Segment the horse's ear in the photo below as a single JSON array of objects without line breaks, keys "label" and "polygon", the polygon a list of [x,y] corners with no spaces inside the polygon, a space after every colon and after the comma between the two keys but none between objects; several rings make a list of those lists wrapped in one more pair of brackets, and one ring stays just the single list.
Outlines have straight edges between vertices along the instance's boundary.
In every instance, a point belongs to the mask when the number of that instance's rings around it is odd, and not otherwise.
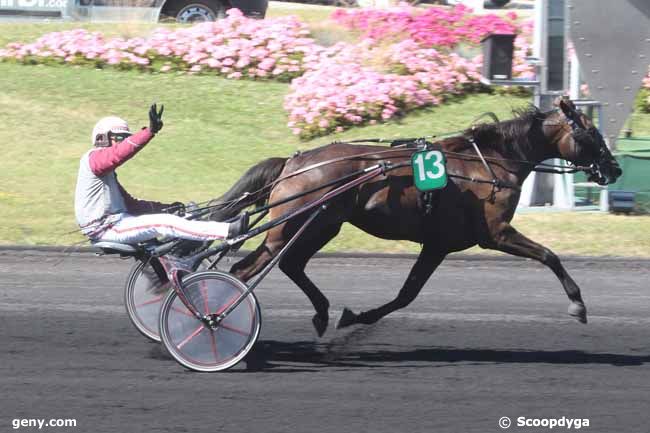
[{"label": "horse's ear", "polygon": [[571,118],[575,110],[575,106],[571,100],[565,97],[561,97],[563,98],[556,98],[557,104],[562,111],[566,117]]},{"label": "horse's ear", "polygon": [[571,110],[575,111],[576,109],[576,104],[574,104],[572,100],[567,96],[564,97],[564,102],[568,105]]}]

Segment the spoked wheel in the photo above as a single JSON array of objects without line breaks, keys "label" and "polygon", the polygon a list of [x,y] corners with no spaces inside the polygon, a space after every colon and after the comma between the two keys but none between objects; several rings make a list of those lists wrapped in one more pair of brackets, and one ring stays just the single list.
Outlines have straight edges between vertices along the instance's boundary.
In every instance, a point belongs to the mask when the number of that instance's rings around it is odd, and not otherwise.
[{"label": "spoked wheel", "polygon": [[[167,278],[164,268],[156,258],[152,258],[146,261],[139,260],[131,269],[125,288],[124,301],[130,320],[142,335],[156,342],[160,342],[159,325],[160,309],[171,286]],[[199,270],[206,269],[210,263],[206,260],[198,266]]]},{"label": "spoked wheel", "polygon": [[[160,314],[160,334],[163,343],[171,355],[182,365],[192,370],[206,372],[222,371],[235,365],[247,355],[257,340],[261,326],[261,316],[256,297],[251,293],[228,315],[213,329],[193,315],[182,302],[175,291],[171,291],[163,303]],[[245,284],[229,274],[216,271],[205,271],[192,274],[183,280],[184,292],[188,300],[203,314],[221,314],[248,289]]]},{"label": "spoked wheel", "polygon": [[160,263],[154,258],[146,261],[138,261],[131,270],[126,284],[124,298],[126,308],[130,319],[139,332],[153,341],[160,342],[160,337],[158,329],[160,309],[171,286]]}]

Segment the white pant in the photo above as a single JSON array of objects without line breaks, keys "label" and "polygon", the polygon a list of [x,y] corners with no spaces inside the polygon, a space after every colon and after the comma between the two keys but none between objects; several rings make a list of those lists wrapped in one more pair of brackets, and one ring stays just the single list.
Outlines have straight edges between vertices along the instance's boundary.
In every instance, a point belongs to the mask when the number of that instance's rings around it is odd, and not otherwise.
[{"label": "white pant", "polygon": [[172,214],[147,214],[138,216],[125,215],[101,236],[99,240],[131,244],[145,241],[160,237],[169,238],[179,238],[200,241],[226,239],[230,224],[216,221],[204,221],[188,220]]}]

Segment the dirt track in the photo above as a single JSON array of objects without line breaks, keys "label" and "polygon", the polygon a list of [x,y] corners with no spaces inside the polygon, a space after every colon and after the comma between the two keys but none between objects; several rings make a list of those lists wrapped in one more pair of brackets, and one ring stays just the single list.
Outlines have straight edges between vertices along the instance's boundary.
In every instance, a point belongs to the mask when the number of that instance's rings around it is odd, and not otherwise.
[{"label": "dirt track", "polygon": [[[10,430],[14,418],[76,418],[78,427],[42,429],[60,432],[327,432],[502,432],[497,423],[501,416],[535,418],[590,418],[589,432],[648,432],[648,399],[650,395],[650,261],[566,261],[565,266],[581,286],[590,316],[588,325],[581,325],[565,314],[568,301],[552,272],[534,263],[522,261],[446,261],[413,305],[373,326],[337,331],[332,326],[322,339],[316,338],[310,326],[311,308],[303,294],[285,277],[274,270],[257,292],[264,318],[261,338],[248,361],[231,373],[199,374],[184,371],[157,345],[146,342],[131,325],[122,306],[122,287],[130,262],[76,253],[57,265],[61,255],[0,251],[0,386],[0,431]],[[396,294],[412,263],[409,259],[314,259],[308,271],[332,303],[332,321],[345,304],[356,311],[383,303]],[[512,428],[508,431],[549,431],[542,427]]]}]

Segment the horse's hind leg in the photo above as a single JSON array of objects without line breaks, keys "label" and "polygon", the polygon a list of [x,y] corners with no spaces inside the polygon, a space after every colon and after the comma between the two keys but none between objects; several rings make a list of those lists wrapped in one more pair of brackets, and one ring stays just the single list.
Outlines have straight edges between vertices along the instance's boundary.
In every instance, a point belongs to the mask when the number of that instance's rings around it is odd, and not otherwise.
[{"label": "horse's hind leg", "polygon": [[[341,223],[311,231],[316,234],[299,240],[286,253],[279,261],[279,267],[289,278],[301,288],[313,304],[316,313],[312,321],[319,336],[323,335],[328,325],[328,319],[329,301],[305,274],[304,270],[309,259],[328,242],[337,235],[341,227]],[[265,239],[254,251],[231,267],[230,273],[243,280],[247,281],[259,273],[286,244],[283,225],[270,230]]]},{"label": "horse's hind leg", "polygon": [[272,229],[267,235],[262,243],[252,252],[232,266],[229,272],[243,281],[247,281],[259,273],[271,260],[274,256],[286,243],[281,236],[273,236],[272,232],[277,229]]},{"label": "horse's hind leg", "polygon": [[375,309],[356,314],[346,308],[343,312],[337,324],[337,328],[341,328],[356,324],[371,324],[394,311],[405,307],[411,303],[417,296],[424,285],[434,271],[443,260],[446,254],[437,251],[433,251],[425,245],[416,262],[412,268],[406,281],[400,291],[398,295],[394,300]]},{"label": "horse's hind leg", "polygon": [[562,284],[565,291],[571,302],[568,309],[569,314],[574,317],[579,321],[583,323],[587,323],[587,315],[586,308],[582,299],[579,287],[571,277],[561,263],[559,258],[549,249],[529,239],[508,224],[503,224],[498,233],[494,238],[495,245],[488,248],[496,249],[514,255],[534,259],[548,266],[556,275]]},{"label": "horse's hind leg", "polygon": [[305,294],[309,299],[314,307],[316,314],[312,317],[312,322],[320,338],[327,329],[329,318],[328,310],[330,305],[328,300],[311,280],[307,276],[304,271],[307,263],[313,255],[339,233],[341,224],[336,224],[318,230],[316,237],[312,237],[301,240],[291,247],[279,263],[280,268]]}]

